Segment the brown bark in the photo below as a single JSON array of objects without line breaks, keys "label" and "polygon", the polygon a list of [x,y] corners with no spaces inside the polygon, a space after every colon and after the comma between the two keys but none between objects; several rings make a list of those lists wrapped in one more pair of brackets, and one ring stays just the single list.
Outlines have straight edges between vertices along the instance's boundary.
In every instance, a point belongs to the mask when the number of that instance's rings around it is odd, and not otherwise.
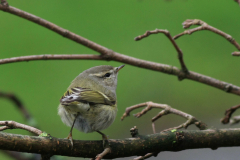
[{"label": "brown bark", "polygon": [[[151,152],[157,153],[161,151],[177,151],[189,149],[204,148],[210,148],[215,149],[219,147],[227,147],[240,146],[240,129],[226,129],[214,130],[202,130],[198,131],[194,130],[172,131],[164,132],[161,133],[143,136],[139,135],[134,138],[130,138],[122,140],[117,140],[113,139],[109,140],[112,152],[103,157],[106,159],[123,157],[136,156],[141,156]],[[94,157],[103,151],[102,141],[88,141],[74,140],[74,146],[73,150],[69,140],[65,139],[61,139],[52,137],[41,137],[27,136],[5,133],[0,131],[0,149],[24,152],[55,155],[59,155],[77,157],[81,157],[90,158]]]}]

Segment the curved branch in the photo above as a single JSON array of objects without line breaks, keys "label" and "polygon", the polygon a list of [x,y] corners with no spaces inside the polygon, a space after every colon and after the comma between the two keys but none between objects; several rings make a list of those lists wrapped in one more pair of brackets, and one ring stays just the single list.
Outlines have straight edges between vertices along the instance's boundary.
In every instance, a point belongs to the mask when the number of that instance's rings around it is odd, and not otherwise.
[{"label": "curved branch", "polygon": [[[208,30],[217,34],[223,37],[231,43],[240,51],[240,46],[234,38],[230,35],[220,30],[209,25],[205,22],[201,20],[197,19],[187,19],[187,20],[183,22],[183,25],[182,23],[184,29],[186,29],[193,25],[200,25],[199,27],[187,30],[186,30],[183,32],[173,37],[175,40],[180,37],[184,35],[189,34],[189,35],[197,31],[206,30]],[[231,54],[234,55],[236,54]]]},{"label": "curved branch", "polygon": [[[140,136],[136,138],[131,138],[122,140],[110,139],[109,142],[111,145],[112,152],[104,156],[105,159],[109,159],[123,157],[136,156],[142,156],[150,152],[169,151],[177,151],[189,149],[204,148],[210,148],[215,149],[219,147],[227,147],[240,146],[240,129],[221,129],[219,130],[184,131],[168,132],[163,132],[161,133],[143,136]],[[102,141],[86,141],[74,140],[74,146],[73,150],[69,140],[65,139],[61,139],[52,137],[39,137],[27,136],[5,133],[0,131],[0,149],[32,153],[47,154],[67,156],[91,158],[102,152],[104,149],[102,145]]]},{"label": "curved branch", "polygon": [[[165,73],[178,76],[178,77],[182,77],[203,83],[225,91],[233,94],[240,95],[240,87],[231,84],[203,75],[190,71],[186,76],[181,70],[176,67],[168,65],[157,63],[139,59],[121,54],[120,54],[100,45],[78,35],[64,29],[52,23],[33,15],[18,9],[10,6],[8,7],[0,4],[0,10],[2,10],[21,17],[31,21],[47,28],[61,35],[85,46],[99,52],[102,56],[94,55],[77,55],[80,56],[78,59],[84,59],[107,60],[112,60],[116,61],[121,62],[135,66],[148,69]],[[2,60],[0,64],[22,61],[39,60],[36,56],[32,56],[32,59],[28,57],[29,58],[23,57],[18,57],[6,59]],[[51,58],[45,58],[44,54],[40,59],[48,60],[47,59],[75,59],[70,55],[62,55],[62,57],[59,55],[55,55],[59,57],[57,58],[53,54]],[[49,56],[51,55],[46,55]]]},{"label": "curved branch", "polygon": [[231,117],[234,112],[239,108],[240,108],[240,104],[235,106],[234,106],[230,108],[225,111],[225,117],[222,119],[221,120],[222,123],[225,124],[229,123]]}]

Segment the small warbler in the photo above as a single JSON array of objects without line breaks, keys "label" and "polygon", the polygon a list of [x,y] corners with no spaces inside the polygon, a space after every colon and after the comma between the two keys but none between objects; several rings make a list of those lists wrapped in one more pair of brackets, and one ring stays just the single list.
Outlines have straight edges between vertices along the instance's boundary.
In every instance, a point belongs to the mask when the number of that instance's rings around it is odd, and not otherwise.
[{"label": "small warbler", "polygon": [[58,108],[58,113],[64,123],[71,128],[70,132],[67,138],[71,141],[73,147],[72,132],[73,127],[79,130],[79,131],[87,133],[96,131],[102,135],[103,143],[107,140],[107,136],[99,131],[105,129],[111,125],[115,119],[117,112],[117,98],[116,96],[117,78],[119,70],[123,68],[124,64],[118,67],[114,67],[106,65],[101,66],[97,66],[86,70],[81,73],[74,79],[69,87],[60,100],[60,104]]}]

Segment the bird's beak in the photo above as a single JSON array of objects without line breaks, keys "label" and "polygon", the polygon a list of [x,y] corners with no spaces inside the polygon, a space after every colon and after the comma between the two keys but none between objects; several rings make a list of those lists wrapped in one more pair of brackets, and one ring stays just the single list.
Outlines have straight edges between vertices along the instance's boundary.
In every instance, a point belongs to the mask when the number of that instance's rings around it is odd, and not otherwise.
[{"label": "bird's beak", "polygon": [[122,65],[118,67],[117,68],[116,70],[118,74],[119,71],[120,70],[126,65]]}]

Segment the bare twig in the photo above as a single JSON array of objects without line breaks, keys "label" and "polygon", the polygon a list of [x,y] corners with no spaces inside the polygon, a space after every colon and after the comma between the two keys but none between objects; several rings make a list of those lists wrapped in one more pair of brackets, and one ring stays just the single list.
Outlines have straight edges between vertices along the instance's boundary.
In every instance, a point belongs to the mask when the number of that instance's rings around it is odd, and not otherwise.
[{"label": "bare twig", "polygon": [[[0,10],[2,10],[21,17],[31,21],[47,28],[63,36],[83,45],[96,51],[100,53],[100,56],[96,55],[88,55],[90,57],[86,57],[87,55],[80,55],[84,57],[78,59],[85,59],[112,60],[148,69],[161,72],[178,76],[185,76],[185,78],[200,82],[220,89],[230,93],[240,95],[240,87],[209,77],[193,72],[189,71],[189,74],[186,75],[180,70],[176,67],[164,64],[157,63],[143,60],[128,56],[120,54],[100,45],[93,42],[89,40],[64,29],[52,23],[33,15],[18,9],[10,6],[6,9],[7,8],[0,4]],[[42,59],[46,60],[46,58],[32,58],[37,56],[28,57],[24,56],[25,57],[17,57],[8,59],[0,60],[0,64],[3,64],[13,62],[23,61],[38,60]],[[63,59],[72,59],[70,54],[69,56],[64,56]],[[55,58],[48,58],[51,59],[57,59]],[[40,57],[44,57],[42,54]],[[60,59],[61,55],[59,58]]]},{"label": "bare twig", "polygon": [[133,159],[134,160],[143,160],[149,158],[156,155],[153,154],[155,153],[149,153],[143,156],[140,156]]},{"label": "bare twig", "polygon": [[240,104],[235,106],[234,106],[230,108],[225,111],[225,117],[222,119],[221,120],[222,123],[225,124],[229,123],[229,121],[233,113],[239,108],[240,108]]},{"label": "bare twig", "polygon": [[172,38],[176,39],[184,35],[189,34],[189,35],[197,31],[204,30],[208,30],[213,32],[225,38],[226,39],[231,43],[240,51],[240,45],[236,42],[232,36],[226,33],[225,33],[222,31],[209,25],[205,22],[201,20],[195,19],[187,19],[187,20],[183,22],[183,28],[188,28],[192,25],[200,25],[199,27],[187,30],[184,31],[184,32],[177,35]]},{"label": "bare twig", "polygon": [[[154,117],[152,119],[152,123],[154,124],[155,121],[160,118],[164,115],[171,114],[169,113],[175,114],[184,118],[188,120],[184,123],[176,127],[170,128],[163,131],[166,131],[174,129],[187,128],[189,125],[194,124],[201,130],[203,130],[207,129],[207,125],[200,121],[199,121],[194,117],[193,116],[178,110],[171,107],[165,104],[159,104],[151,102],[148,102],[144,103],[138,104],[127,108],[121,119],[122,120],[129,115],[132,110],[146,106],[142,111],[134,115],[134,116],[138,118],[145,114],[150,110],[153,108],[157,108],[164,109],[160,112]],[[155,133],[155,125],[153,125],[153,132]]]},{"label": "bare twig", "polygon": [[62,55],[57,55],[47,54],[45,55],[35,55],[25,56],[9,58],[4,59],[0,59],[0,64],[3,64],[17,62],[25,61],[40,60],[71,60],[81,59],[82,60],[99,60],[104,59],[101,56],[97,55],[78,54]]},{"label": "bare twig", "polygon": [[103,152],[102,153],[97,155],[95,159],[97,160],[101,160],[106,154],[111,153],[111,149],[109,148],[105,148]]},{"label": "bare twig", "polygon": [[[171,42],[176,50],[178,54],[178,58],[180,62],[181,68],[184,73],[187,74],[189,73],[187,68],[184,62],[183,58],[183,54],[181,50],[178,46],[175,41],[172,37],[169,31],[168,30],[156,29],[152,31],[146,31],[145,34],[139,36],[134,39],[137,41],[138,41],[142,39],[147,37],[152,34],[164,33],[168,38]],[[180,80],[184,77],[179,77]]]},{"label": "bare twig", "polygon": [[0,127],[0,131],[2,131],[8,129],[18,129],[16,128],[20,129],[23,129],[28,131],[37,135],[39,135],[43,133],[42,131],[36,128],[23,124],[13,121],[0,121],[0,125],[4,127]]}]

